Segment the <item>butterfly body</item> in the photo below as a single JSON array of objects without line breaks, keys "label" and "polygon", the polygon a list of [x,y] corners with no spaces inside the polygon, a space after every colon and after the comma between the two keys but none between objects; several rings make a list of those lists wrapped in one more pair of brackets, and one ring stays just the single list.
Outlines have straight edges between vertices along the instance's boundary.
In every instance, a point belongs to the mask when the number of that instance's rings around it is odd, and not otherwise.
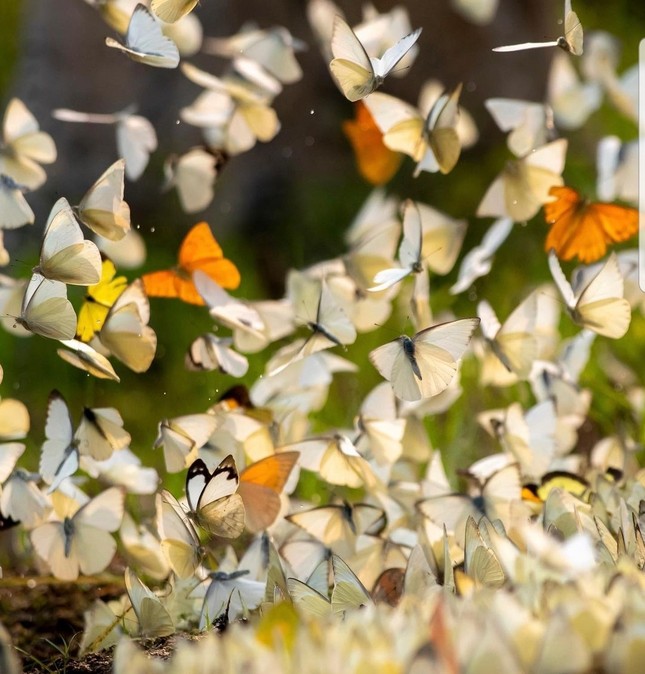
[{"label": "butterfly body", "polygon": [[402,335],[399,339],[403,348],[405,354],[409,361],[414,374],[419,380],[423,379],[418,363],[415,356],[415,345],[413,340],[406,335]]}]

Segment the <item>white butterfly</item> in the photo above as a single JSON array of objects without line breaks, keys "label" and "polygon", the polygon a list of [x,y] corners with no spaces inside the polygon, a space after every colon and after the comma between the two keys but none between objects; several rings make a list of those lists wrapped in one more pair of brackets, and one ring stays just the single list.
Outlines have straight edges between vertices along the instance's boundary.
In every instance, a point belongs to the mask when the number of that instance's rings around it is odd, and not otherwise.
[{"label": "white butterfly", "polygon": [[244,376],[248,370],[249,364],[246,358],[231,348],[233,340],[229,338],[218,338],[214,334],[208,333],[197,338],[191,345],[185,359],[187,370],[210,371],[217,370],[237,378]]},{"label": "white butterfly", "polygon": [[[22,226],[26,224],[33,224],[35,217],[34,213],[25,199],[23,193],[23,189],[8,175],[0,174],[0,229],[14,229]],[[4,264],[8,264],[8,258]]]},{"label": "white butterfly", "polygon": [[530,42],[494,48],[493,51],[504,52],[518,51],[537,48],[552,47],[557,46],[565,51],[578,56],[583,53],[583,29],[577,15],[572,9],[571,4],[571,0],[564,0],[564,35],[553,41],[539,42],[540,43]]},{"label": "white butterfly", "polygon": [[150,590],[136,575],[128,566],[125,571],[125,581],[126,591],[137,620],[138,626],[136,633],[139,636],[148,638],[166,636],[174,633],[176,629],[171,616],[159,597]]},{"label": "white butterfly", "polygon": [[306,325],[312,333],[303,343],[297,342],[278,359],[273,361],[269,375],[272,376],[294,362],[319,351],[337,346],[344,346],[354,343],[357,336],[356,329],[336,299],[325,281],[320,281],[292,272],[288,278],[289,293],[292,297],[296,320]]},{"label": "white butterfly", "polygon": [[418,400],[436,395],[447,388],[457,371],[457,362],[462,356],[470,341],[472,334],[479,324],[480,318],[471,318],[440,324],[420,331],[412,338],[405,335],[370,352],[369,357],[372,363],[385,379],[391,382],[395,395],[403,400],[412,401]]},{"label": "white butterfly", "polygon": [[590,115],[598,109],[602,102],[602,87],[596,82],[582,82],[567,54],[559,52],[554,55],[549,74],[547,85],[547,98],[552,108],[556,125],[560,128],[569,130],[579,128],[586,122]]},{"label": "white butterfly", "polygon": [[200,618],[200,630],[212,624],[224,614],[227,621],[232,620],[245,613],[258,607],[265,596],[266,583],[246,578],[248,570],[239,570],[228,573],[220,570],[209,574],[210,583],[205,595]]},{"label": "white butterfly", "polygon": [[16,318],[16,322],[24,328],[35,334],[54,339],[65,340],[72,339],[76,331],[77,318],[73,308],[67,297],[67,290],[64,283],[46,278],[38,273],[34,273],[24,292],[20,317]]},{"label": "white butterfly", "polygon": [[334,578],[334,584],[331,596],[331,600],[332,612],[337,613],[344,612],[350,610],[354,610],[374,604],[369,593],[344,560],[336,554],[332,554],[331,558],[332,562]]},{"label": "white butterfly", "polygon": [[81,572],[86,575],[97,574],[105,569],[111,561],[116,551],[116,543],[110,533],[119,529],[124,509],[124,494],[121,489],[113,487],[103,492],[72,513],[67,511],[58,513],[60,520],[47,522],[34,529],[31,533],[31,541],[37,553],[49,566],[54,576],[63,580],[75,581]]},{"label": "white butterfly", "polygon": [[[386,522],[383,509],[372,505],[363,503],[351,504],[344,502],[343,504],[322,506],[290,514],[285,519],[299,527],[329,548],[345,556],[351,556],[355,550],[356,538],[365,533],[378,534],[385,526]],[[291,563],[295,551],[291,550],[289,557]],[[287,545],[291,547],[295,546],[296,541],[290,541]],[[301,567],[303,560],[293,566]],[[301,553],[296,556],[301,557]]]},{"label": "white butterfly", "polygon": [[79,466],[79,454],[69,410],[63,397],[58,391],[54,390],[49,397],[45,430],[46,441],[42,444],[39,471],[45,482],[50,483],[50,492],[56,490],[62,481],[76,472]]},{"label": "white butterfly", "polygon": [[211,414],[194,414],[163,420],[159,423],[158,434],[154,444],[154,448],[163,447],[165,464],[168,472],[179,472],[192,463],[197,457],[197,452],[208,440],[218,425],[217,418]]},{"label": "white butterfly", "polygon": [[199,538],[193,526],[186,513],[172,494],[166,490],[162,490],[156,497],[156,520],[159,536],[161,540],[161,549],[174,573],[180,578],[192,577],[200,564],[205,552],[201,546]]},{"label": "white butterfly", "polygon": [[99,251],[93,242],[85,240],[79,225],[67,200],[63,197],[58,200],[50,212],[45,231],[41,249],[39,265],[34,271],[51,280],[59,281],[67,284],[88,286],[97,284],[101,277],[101,259]]},{"label": "white butterfly", "polygon": [[[25,529],[31,529],[44,521],[51,509],[51,502],[48,496],[39,489],[37,485],[41,477],[36,473],[31,473],[20,467],[16,467],[2,486],[0,498],[0,524],[4,527],[20,522]],[[22,447],[22,443],[8,443],[4,445],[4,450],[8,456],[8,463],[16,460],[22,452],[17,451]]]},{"label": "white butterfly", "polygon": [[488,274],[492,267],[493,256],[510,233],[513,227],[513,221],[509,218],[499,218],[492,224],[484,235],[480,244],[469,251],[462,260],[457,280],[450,289],[450,294],[458,294],[469,288],[476,279]]},{"label": "white butterfly", "polygon": [[456,11],[469,21],[477,25],[487,25],[492,21],[497,11],[499,0],[451,0],[451,4],[455,11]]},{"label": "white butterfly", "polygon": [[129,285],[118,298],[108,313],[107,317],[98,335],[99,340],[102,346],[134,372],[146,372],[150,366],[156,352],[157,338],[154,330],[147,325],[150,317],[149,301],[145,294],[141,280],[137,279]]},{"label": "white butterfly", "polygon": [[331,73],[343,94],[351,101],[357,101],[367,96],[378,88],[383,82],[386,76],[390,73],[417,41],[421,33],[421,28],[403,38],[389,49],[379,58],[369,57],[358,37],[345,21],[337,15],[334,21],[331,43],[331,50],[333,58],[329,65]]},{"label": "white butterfly", "polygon": [[20,99],[14,98],[9,103],[4,114],[2,130],[2,146],[0,150],[0,174],[8,176],[18,185],[34,190],[41,186],[46,180],[46,175],[40,164],[50,164],[56,160],[57,154],[54,142],[50,135],[40,130],[37,120]]},{"label": "white butterfly", "polygon": [[377,92],[365,99],[365,104],[383,135],[383,143],[392,150],[402,152],[412,158],[417,164],[414,174],[415,178],[422,171],[448,173],[455,167],[461,153],[461,142],[456,129],[459,118],[459,109],[458,102],[462,87],[458,85],[451,93],[440,96],[426,115],[414,107],[394,97]]},{"label": "white butterfly", "polygon": [[147,166],[150,153],[155,151],[157,147],[157,137],[153,126],[146,118],[133,114],[132,110],[128,109],[112,114],[96,114],[79,112],[72,110],[61,108],[52,111],[52,116],[62,121],[78,123],[90,123],[114,125],[116,129],[117,154],[125,159],[125,174],[128,179],[134,181],[139,178]]},{"label": "white butterfly", "polygon": [[105,39],[106,45],[121,51],[133,60],[147,65],[164,68],[176,68],[179,64],[179,52],[174,42],[163,34],[161,26],[144,5],[138,4],[135,8],[130,20],[125,38],[125,45],[109,37]]},{"label": "white butterfly", "polygon": [[165,188],[168,189],[174,187],[177,191],[182,210],[187,213],[194,213],[205,209],[212,201],[214,193],[214,186],[217,175],[218,159],[214,154],[200,147],[195,147],[179,157],[175,156],[169,157],[163,166],[166,179]]},{"label": "white butterfly", "polygon": [[477,312],[481,319],[481,326],[483,334],[493,353],[508,371],[516,373],[522,379],[528,377],[534,360],[538,355],[538,344],[535,332],[535,328],[537,316],[537,296],[532,292],[524,301],[517,306],[502,325],[488,302],[484,300],[478,304]]},{"label": "white butterfly", "polygon": [[616,339],[623,337],[627,332],[631,319],[631,309],[629,303],[624,297],[624,281],[620,271],[615,253],[611,254],[603,266],[591,280],[580,283],[581,277],[574,276],[573,283],[569,284],[561,268],[554,250],[549,252],[549,266],[555,282],[565,302],[568,311],[573,321],[579,325],[601,335]]},{"label": "white butterfly", "polygon": [[597,173],[596,192],[599,200],[608,202],[618,199],[637,205],[638,201],[638,140],[623,144],[617,136],[606,136],[599,141],[597,149]]},{"label": "white butterfly", "polygon": [[288,30],[282,27],[275,27],[267,30],[255,29],[242,29],[240,33],[227,38],[209,38],[205,41],[204,52],[235,59],[241,55],[258,63],[269,73],[283,83],[293,83],[301,79],[302,71],[295,57],[294,52],[303,50],[306,46],[290,34]]},{"label": "white butterfly", "polygon": [[230,77],[218,78],[189,64],[182,64],[182,71],[190,80],[206,89],[192,105],[181,109],[180,114],[183,121],[202,128],[206,142],[210,148],[221,150],[230,155],[236,155],[251,149],[257,141],[267,142],[273,139],[281,128],[276,112],[269,106],[277,91],[267,91],[266,83],[263,79],[262,86],[252,83],[247,77]]},{"label": "white butterfly", "polygon": [[159,478],[156,469],[142,466],[141,459],[126,447],[113,452],[108,459],[101,461],[96,461],[87,455],[80,456],[81,467],[87,474],[108,484],[123,487],[130,494],[151,494],[155,492],[159,483]]},{"label": "white butterfly", "polygon": [[98,249],[102,252],[120,268],[131,269],[140,267],[145,261],[147,255],[146,250],[145,242],[141,234],[134,229],[130,229],[123,239],[116,241],[111,241],[98,236],[96,241]]},{"label": "white butterfly", "polygon": [[186,477],[186,494],[189,506],[197,523],[212,535],[224,538],[236,538],[243,532],[245,522],[243,501],[240,495],[236,493],[239,482],[239,478],[233,457],[229,455],[211,473],[201,459],[194,461],[189,468]]},{"label": "white butterfly", "polygon": [[89,345],[77,339],[61,340],[61,342],[66,349],[57,349],[57,354],[64,360],[75,367],[85,371],[98,378],[104,379],[108,379],[119,382],[120,380],[108,359]]},{"label": "white butterfly", "polygon": [[554,133],[553,118],[553,111],[545,104],[515,99],[499,98],[493,98],[485,100],[485,105],[501,131],[508,132],[507,143],[510,150],[518,157],[523,157],[533,150],[545,144]]},{"label": "white butterfly", "polygon": [[75,434],[75,439],[81,456],[88,456],[97,461],[105,461],[111,457],[114,452],[129,447],[131,440],[131,436],[123,427],[123,420],[118,410],[111,408],[92,408],[84,407],[81,420]]},{"label": "white butterfly", "polygon": [[367,289],[372,292],[378,292],[389,288],[398,283],[411,274],[418,274],[427,273],[424,263],[423,252],[423,233],[419,205],[409,199],[404,205],[403,216],[403,234],[399,248],[398,255],[400,267],[385,269],[375,275],[373,281],[374,285]]},{"label": "white butterfly", "polygon": [[364,399],[355,422],[359,435],[354,441],[357,451],[364,455],[366,447],[379,465],[392,466],[404,452],[402,444],[406,423],[405,419],[399,418],[396,411],[396,401],[391,386],[386,382],[382,382],[373,389]]},{"label": "white butterfly", "polygon": [[132,560],[145,575],[156,580],[162,580],[168,577],[171,569],[162,551],[160,541],[146,525],[138,524],[126,511],[119,532],[119,537],[124,547],[127,559]]},{"label": "white butterfly", "polygon": [[130,210],[128,204],[123,200],[125,167],[125,160],[119,159],[107,169],[87,192],[75,210],[80,221],[101,237],[114,241],[120,241],[130,230]]},{"label": "white butterfly", "polygon": [[532,151],[525,158],[508,161],[505,167],[488,189],[479,205],[476,213],[478,217],[510,217],[516,222],[529,220],[537,213],[543,204],[550,200],[549,191],[551,187],[563,184],[562,173],[566,159],[567,143],[566,139],[559,139]]}]

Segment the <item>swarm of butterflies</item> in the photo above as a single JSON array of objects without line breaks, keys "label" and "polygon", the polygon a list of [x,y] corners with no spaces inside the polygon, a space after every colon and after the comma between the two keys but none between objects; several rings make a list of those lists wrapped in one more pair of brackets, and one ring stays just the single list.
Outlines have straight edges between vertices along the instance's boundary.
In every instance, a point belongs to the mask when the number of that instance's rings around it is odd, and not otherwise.
[{"label": "swarm of butterflies", "polygon": [[[157,347],[149,298],[173,298],[209,312],[215,327],[186,347],[186,370],[222,372],[242,380],[206,411],[160,420],[154,449],[162,453],[167,474],[182,473],[184,488],[173,494],[130,448],[131,437],[117,408],[70,409],[62,392],[51,390],[37,473],[21,467],[31,414],[17,398],[0,399],[0,526],[16,558],[30,554],[36,572],[69,582],[117,569],[126,593],[111,601],[96,600],[86,614],[80,654],[115,646],[115,672],[325,671],[434,672],[535,672],[640,671],[645,619],[645,473],[637,462],[638,443],[622,427],[578,452],[580,433],[594,403],[592,390],[581,384],[595,342],[622,339],[645,306],[638,285],[638,251],[612,247],[637,235],[637,147],[609,135],[598,144],[598,201],[590,201],[562,180],[568,142],[558,132],[580,128],[606,97],[623,115],[636,119],[635,73],[617,74],[618,42],[603,32],[586,37],[569,0],[564,1],[563,36],[548,42],[500,46],[499,52],[556,47],[546,102],[490,98],[485,106],[506,136],[511,157],[481,199],[476,216],[495,218],[477,246],[461,251],[469,224],[420,201],[401,200],[379,188],[373,191],[346,230],[343,255],[288,274],[283,299],[251,301],[233,295],[242,278],[205,221],[194,225],[180,243],[176,267],[145,273],[131,282],[118,270],[139,268],[145,260],[145,242],[133,226],[123,184],[140,176],[158,143],[153,126],[133,109],[112,113],[52,112],[58,120],[113,125],[119,157],[74,205],[63,196],[52,207],[30,279],[0,278],[2,327],[19,337],[34,335],[59,342],[58,356],[91,376],[119,382],[113,359],[138,374],[149,370]],[[203,90],[178,116],[203,130],[204,144],[166,162],[166,178],[187,213],[203,211],[213,198],[216,174],[229,159],[275,137],[281,125],[271,103],[284,87],[303,76],[295,54],[306,46],[285,29],[248,26],[230,38],[204,38],[191,1],[152,0],[150,7],[125,0],[87,0],[123,39],[106,38],[106,45],[145,66],[172,68],[199,50],[231,59],[221,77],[182,62],[181,73]],[[401,5],[384,14],[366,5],[362,22],[352,28],[331,0],[309,0],[307,14],[339,92],[356,105],[356,119],[344,124],[361,173],[372,185],[383,185],[412,158],[413,172],[451,173],[463,151],[478,141],[475,121],[459,102],[462,87],[427,81],[417,106],[376,90],[413,69],[421,33]],[[515,226],[541,213],[548,226],[543,263],[554,281],[533,288],[505,318],[484,298],[466,318],[433,307],[431,288],[460,265],[449,295],[465,293],[480,277],[495,273],[494,257]],[[0,232],[35,222],[26,197],[46,181],[44,166],[56,160],[56,145],[22,101],[13,98],[5,110],[0,158]],[[475,421],[497,449],[460,473],[466,489],[457,492],[426,429],[474,388],[508,392],[505,406],[480,412]],[[413,329],[369,351],[369,362],[382,379],[355,408],[352,428],[320,428],[311,418],[325,406],[336,373],[357,374],[358,365],[344,357],[348,345],[405,315]],[[607,376],[626,393],[634,423],[642,422],[645,392],[638,375],[612,355],[605,355]],[[209,632],[198,643],[180,645],[169,662],[152,664],[132,641],[190,631]],[[478,25],[493,19],[497,4],[491,0],[454,0],[453,7]],[[263,376],[249,383],[247,356],[269,349]],[[69,285],[86,288],[78,314],[67,294]],[[477,372],[479,381],[461,390],[461,367]],[[569,277],[559,262],[581,262]],[[301,487],[313,480],[319,493],[314,498]],[[560,339],[561,319],[571,337]]]}]

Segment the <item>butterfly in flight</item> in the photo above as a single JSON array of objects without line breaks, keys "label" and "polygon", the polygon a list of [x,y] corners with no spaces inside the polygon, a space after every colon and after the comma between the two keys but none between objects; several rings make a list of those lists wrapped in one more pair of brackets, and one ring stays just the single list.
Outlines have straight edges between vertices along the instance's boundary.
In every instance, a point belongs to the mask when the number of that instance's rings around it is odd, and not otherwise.
[{"label": "butterfly in flight", "polygon": [[236,266],[223,256],[223,252],[206,222],[200,222],[189,231],[180,247],[178,264],[176,268],[143,274],[142,279],[147,296],[155,297],[178,298],[187,303],[201,305],[206,304],[194,285],[193,276],[194,271],[201,271],[223,288],[234,289],[238,287],[240,282],[240,275]]}]

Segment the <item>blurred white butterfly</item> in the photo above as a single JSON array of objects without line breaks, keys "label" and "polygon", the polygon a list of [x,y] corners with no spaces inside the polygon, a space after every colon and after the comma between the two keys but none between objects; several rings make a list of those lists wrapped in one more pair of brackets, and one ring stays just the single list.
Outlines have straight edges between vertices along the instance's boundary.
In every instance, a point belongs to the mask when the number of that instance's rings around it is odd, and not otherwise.
[{"label": "blurred white butterfly", "polygon": [[490,98],[485,101],[485,105],[500,129],[505,132],[509,132],[507,139],[507,144],[510,150],[518,157],[523,157],[533,150],[545,144],[552,135],[554,131],[552,110],[544,104],[521,100],[502,98]]},{"label": "blurred white butterfly", "polygon": [[116,542],[110,534],[119,529],[124,509],[124,494],[121,489],[113,487],[103,492],[73,512],[65,509],[57,513],[60,519],[43,524],[31,531],[31,540],[36,552],[49,566],[54,576],[63,580],[75,581],[80,573],[91,575],[99,573],[109,565],[116,551]]},{"label": "blurred white butterfly", "polygon": [[628,330],[631,319],[631,309],[629,303],[624,297],[624,281],[620,271],[615,253],[611,254],[603,266],[591,280],[587,280],[578,275],[573,277],[573,283],[569,284],[561,268],[554,250],[549,252],[549,266],[555,282],[565,302],[568,311],[573,321],[579,325],[601,335],[615,339],[623,337]]},{"label": "blurred white butterfly", "polygon": [[403,38],[387,50],[380,58],[370,57],[354,32],[340,16],[335,16],[331,42],[331,50],[333,58],[329,65],[331,73],[342,93],[351,101],[357,101],[367,96],[378,88],[383,82],[385,78],[395,67],[417,41],[421,33],[421,28]]},{"label": "blurred white butterfly", "polygon": [[165,181],[165,189],[176,188],[181,208],[187,213],[194,213],[205,209],[212,201],[214,193],[214,186],[217,175],[218,159],[214,154],[201,147],[197,147],[180,156],[169,156],[164,165]]},{"label": "blurred white butterfly", "polygon": [[427,115],[422,113],[414,107],[394,97],[378,92],[365,99],[365,104],[383,135],[383,143],[392,150],[405,153],[417,163],[414,176],[418,176],[421,171],[448,173],[453,169],[459,158],[461,150],[461,142],[456,129],[459,117],[458,102],[462,86],[458,85],[451,93],[444,94],[438,98]]},{"label": "blurred white butterfly", "polygon": [[150,366],[156,352],[157,338],[154,330],[147,325],[150,317],[149,301],[145,294],[141,280],[137,279],[129,285],[118,298],[110,310],[98,336],[101,345],[134,372],[146,372]]},{"label": "blurred white butterfly", "polygon": [[266,30],[243,27],[239,33],[227,38],[207,38],[204,45],[204,52],[235,59],[241,55],[258,63],[269,73],[283,83],[293,83],[301,79],[302,71],[293,53],[305,49],[306,45],[292,36],[286,28],[280,27],[274,27]]},{"label": "blurred white butterfly", "polygon": [[174,633],[176,628],[170,615],[160,598],[149,589],[128,566],[125,571],[125,585],[128,598],[135,614],[138,625],[135,633],[139,636],[147,638],[166,636]]},{"label": "blurred white butterfly", "polygon": [[384,378],[391,382],[395,395],[403,400],[412,401],[418,400],[436,395],[448,387],[457,370],[457,363],[467,347],[473,333],[479,324],[480,318],[471,318],[440,324],[420,331],[412,338],[404,335],[370,352],[369,359]]},{"label": "blurred white butterfly", "polygon": [[41,249],[39,265],[33,271],[51,280],[58,281],[68,284],[89,286],[97,284],[101,277],[101,257],[96,245],[92,242],[84,239],[81,229],[67,200],[63,197],[57,201],[50,212],[45,231]]},{"label": "blurred white butterfly", "polygon": [[379,465],[390,466],[396,462],[403,452],[402,442],[406,423],[405,419],[399,418],[396,409],[396,401],[391,386],[386,382],[382,382],[369,393],[362,402],[359,414],[355,420],[355,425],[359,434],[354,443],[358,451],[363,455],[367,454],[366,448]]},{"label": "blurred white butterfly", "polygon": [[529,220],[537,213],[543,204],[550,200],[549,191],[553,186],[563,185],[562,173],[566,159],[567,143],[566,139],[559,139],[534,150],[522,159],[509,160],[504,168],[488,189],[479,205],[476,213],[478,217],[509,217],[516,222]]},{"label": "blurred white butterfly", "polygon": [[113,114],[99,114],[87,113],[61,108],[52,111],[52,116],[62,121],[81,123],[107,124],[116,126],[116,142],[118,155],[125,159],[125,174],[128,179],[134,181],[139,178],[147,166],[150,153],[155,151],[157,147],[157,137],[153,126],[146,118],[133,114],[133,110],[127,109]]},{"label": "blurred white butterfly", "polygon": [[245,523],[243,502],[241,496],[236,492],[239,482],[239,477],[233,458],[229,454],[211,473],[204,462],[200,458],[193,462],[188,470],[186,478],[186,494],[189,506],[196,522],[212,535],[224,538],[236,538],[243,532]]},{"label": "blurred white butterfly", "polygon": [[197,452],[208,440],[218,425],[216,416],[209,414],[194,414],[169,419],[165,419],[160,422],[158,428],[158,434],[154,444],[154,448],[163,447],[165,464],[168,472],[179,472],[191,464],[197,457]]},{"label": "blurred white butterfly", "polygon": [[617,136],[606,136],[599,141],[597,149],[597,173],[596,192],[599,200],[610,202],[619,199],[637,206],[638,200],[638,140],[623,144]]},{"label": "blurred white butterfly", "polygon": [[123,487],[130,494],[153,494],[157,489],[159,482],[158,472],[153,468],[143,466],[141,460],[126,446],[125,448],[114,451],[108,459],[101,461],[96,461],[87,455],[81,455],[80,460],[81,468],[92,477],[110,485]]},{"label": "blurred white butterfly", "polygon": [[129,514],[125,512],[119,532],[119,537],[125,550],[126,558],[136,563],[137,567],[148,577],[158,580],[166,579],[171,570],[162,550],[160,541],[146,525],[136,523]]},{"label": "blurred white butterfly", "polygon": [[564,0],[564,35],[553,41],[541,42],[537,43],[533,42],[524,43],[494,48],[493,51],[504,52],[518,51],[537,48],[552,47],[556,46],[574,55],[580,56],[583,52],[583,29],[577,15],[572,9],[571,0]]},{"label": "blurred white butterfly", "polygon": [[193,13],[185,16],[179,20],[173,23],[167,23],[163,22],[161,26],[164,35],[172,40],[176,45],[181,57],[190,57],[199,53],[202,47],[203,39],[203,27],[197,15]]},{"label": "blurred white butterfly", "polygon": [[123,239],[116,241],[112,241],[99,237],[96,240],[97,246],[118,268],[131,269],[139,267],[145,262],[146,256],[146,249],[145,242],[141,234],[134,229],[130,229]]},{"label": "blurred white butterfly", "polygon": [[517,306],[502,325],[488,302],[484,300],[478,304],[477,312],[481,319],[481,326],[483,334],[493,353],[501,362],[507,370],[515,373],[523,379],[529,376],[533,362],[538,354],[538,345],[535,333],[535,324],[537,316],[537,296],[532,292],[526,299]]},{"label": "blurred white butterfly", "polygon": [[267,142],[273,139],[281,128],[276,112],[269,106],[277,91],[270,92],[264,87],[259,87],[243,77],[229,77],[219,78],[197,68],[191,64],[182,64],[182,71],[191,81],[206,89],[191,105],[180,110],[180,118],[187,123],[202,128],[206,142],[212,149],[221,150],[230,155],[236,155],[251,149],[257,141]]},{"label": "blurred white butterfly", "polygon": [[451,4],[454,9],[466,19],[476,25],[487,25],[492,21],[496,13],[498,6],[498,0],[451,0]]},{"label": "blurred white butterfly", "polygon": [[50,164],[56,160],[57,154],[54,142],[50,135],[40,130],[37,120],[20,99],[12,98],[5,111],[2,127],[2,145],[0,149],[0,174],[8,176],[18,185],[34,190],[41,186],[46,180],[46,175],[40,164]]},{"label": "blurred white butterfly", "polygon": [[31,332],[49,338],[63,340],[73,339],[76,331],[77,318],[72,305],[67,298],[67,289],[64,283],[46,278],[38,273],[34,273],[24,292],[20,316],[14,321]]},{"label": "blurred white butterfly", "polygon": [[130,208],[123,198],[124,188],[125,160],[119,159],[107,169],[87,192],[75,210],[79,220],[88,227],[96,234],[113,241],[120,241],[130,230]]},{"label": "blurred white butterfly", "polygon": [[469,251],[462,260],[457,280],[450,289],[450,294],[458,294],[469,288],[476,279],[488,274],[492,267],[493,256],[510,233],[513,227],[513,221],[509,218],[498,218],[489,228],[484,235],[480,244]]},{"label": "blurred white butterfly", "polygon": [[0,229],[12,229],[20,227],[26,224],[33,224],[35,217],[33,212],[23,195],[23,188],[18,184],[8,175],[0,174]]},{"label": "blurred white butterfly", "polygon": [[72,339],[68,340],[61,340],[61,344],[67,348],[61,349],[57,349],[57,354],[64,360],[75,367],[85,371],[98,378],[104,379],[108,379],[119,382],[120,380],[108,359],[89,345],[77,339]]},{"label": "blurred white butterfly", "polygon": [[[48,496],[41,491],[37,485],[40,481],[40,476],[36,473],[31,473],[20,467],[15,467],[2,486],[0,498],[0,525],[4,528],[18,522],[26,529],[31,529],[40,524],[44,521],[51,509],[51,502]],[[4,446],[8,456],[8,463],[15,462],[20,454],[17,445],[21,443],[9,443]]]},{"label": "blurred white butterfly", "polygon": [[579,128],[586,122],[590,115],[598,109],[602,102],[602,88],[597,82],[582,82],[575,69],[568,55],[559,52],[554,55],[549,74],[547,86],[547,98],[553,111],[555,123],[560,128],[569,130]]},{"label": "blurred white butterfly", "polygon": [[213,334],[209,333],[199,337],[190,345],[185,361],[188,370],[209,371],[217,370],[235,377],[241,377],[245,375],[249,368],[248,359],[231,348],[232,338],[218,338]]},{"label": "blurred white butterfly", "polygon": [[177,68],[180,59],[178,49],[174,42],[163,34],[161,26],[143,4],[138,4],[135,8],[130,20],[125,38],[125,45],[109,37],[105,38],[105,43],[109,47],[118,49],[133,60],[147,65],[164,68]]},{"label": "blurred white butterfly", "polygon": [[46,439],[42,446],[40,460],[39,471],[44,481],[50,485],[50,492],[55,490],[64,479],[72,475],[79,469],[79,456],[78,447],[74,435],[73,426],[68,407],[63,397],[58,391],[54,390],[49,397],[45,430]]},{"label": "blurred white butterfly", "polygon": [[198,0],[152,0],[150,6],[153,13],[161,20],[168,23],[174,23],[191,12],[198,3]]},{"label": "blurred white butterfly", "polygon": [[75,434],[75,439],[81,456],[86,455],[97,461],[104,461],[110,458],[115,451],[124,449],[130,445],[131,436],[123,427],[123,420],[119,412],[114,408],[92,408],[84,407],[80,422]]}]

